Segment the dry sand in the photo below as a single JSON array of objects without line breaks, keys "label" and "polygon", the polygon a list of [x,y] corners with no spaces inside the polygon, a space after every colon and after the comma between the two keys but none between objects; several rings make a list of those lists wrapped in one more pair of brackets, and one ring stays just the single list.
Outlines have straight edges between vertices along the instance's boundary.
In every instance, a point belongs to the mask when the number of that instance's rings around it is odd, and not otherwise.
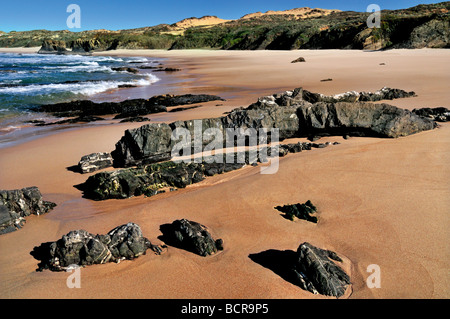
[{"label": "dry sand", "polygon": [[[356,138],[328,137],[320,141],[339,141],[340,145],[290,155],[280,160],[279,171],[273,175],[261,175],[258,167],[250,167],[208,179],[186,189],[149,198],[143,197],[95,202],[84,199],[74,185],[84,182],[89,175],[76,174],[65,169],[77,163],[82,155],[99,151],[111,151],[125,129],[143,125],[139,123],[90,126],[82,129],[63,131],[0,150],[0,189],[11,189],[37,185],[45,198],[59,205],[47,215],[28,217],[24,229],[0,237],[0,298],[324,298],[309,293],[285,281],[272,271],[251,260],[248,256],[268,250],[296,250],[300,243],[307,241],[316,246],[333,250],[344,257],[353,284],[350,298],[449,298],[449,235],[450,125],[444,124],[438,129],[399,139]],[[213,102],[185,112],[152,115],[152,120],[170,122],[174,120],[218,116],[229,109],[252,102],[259,96],[301,86],[312,91],[331,94],[354,90],[375,90],[388,86],[416,91],[418,97],[389,102],[402,107],[448,106],[448,92],[450,56],[446,50],[400,50],[381,52],[337,51],[241,52],[195,51],[118,51],[117,55],[146,55],[169,58],[167,64],[184,68],[178,75],[182,81],[171,87],[174,93],[216,93],[229,99],[220,106]],[[35,272],[37,262],[30,254],[34,246],[58,239],[72,229],[85,229],[92,233],[104,233],[117,226],[131,221],[140,225],[144,234],[154,244],[161,244],[159,226],[180,218],[187,218],[208,226],[214,236],[224,240],[224,252],[205,258],[171,247],[162,256],[149,253],[135,260],[87,267],[81,270],[81,289],[70,289],[65,285],[69,273]],[[281,217],[275,206],[291,203],[304,202],[309,199],[318,207],[320,219],[318,225],[299,220],[291,222]],[[369,289],[366,284],[370,264],[379,264],[381,271],[381,289]],[[289,64],[297,56],[304,56],[307,63]],[[332,82],[319,82],[324,78],[333,78]]]}]

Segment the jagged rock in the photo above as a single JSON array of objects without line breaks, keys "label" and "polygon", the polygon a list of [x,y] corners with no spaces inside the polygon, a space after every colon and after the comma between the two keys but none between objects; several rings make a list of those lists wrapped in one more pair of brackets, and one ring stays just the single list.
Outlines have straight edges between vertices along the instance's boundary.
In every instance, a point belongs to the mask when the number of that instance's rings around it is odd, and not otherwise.
[{"label": "jagged rock", "polygon": [[177,68],[169,67],[165,67],[167,68],[158,68],[154,69],[153,73],[154,72],[172,72],[181,71],[181,69]]},{"label": "jagged rock", "polygon": [[142,164],[144,159],[148,163],[163,161],[171,159],[171,141],[172,129],[166,123],[151,123],[136,129],[125,130],[125,134],[117,144],[115,149],[111,154],[114,160],[114,166],[119,167],[123,167],[132,166],[138,164]]},{"label": "jagged rock", "polygon": [[122,199],[141,195],[152,196],[161,192],[161,189],[173,187],[174,188],[184,188],[189,185],[202,181],[205,177],[223,173],[243,167],[246,163],[234,163],[228,164],[223,161],[223,163],[183,163],[166,162],[148,165],[143,167],[123,169],[109,172],[101,172],[89,177],[79,188],[83,191],[86,198],[97,200],[114,199]]},{"label": "jagged rock", "polygon": [[92,122],[105,120],[104,118],[96,116],[86,115],[82,115],[75,118],[72,118],[54,122],[50,122],[48,123],[44,121],[37,122],[36,121],[35,126],[47,126],[54,125],[69,124],[84,123],[88,123]]},{"label": "jagged rock", "polygon": [[412,112],[423,118],[427,118],[430,119],[440,122],[446,122],[450,120],[450,110],[446,108],[442,107],[438,107],[436,108],[428,108],[414,109]]},{"label": "jagged rock", "polygon": [[361,92],[351,91],[344,93],[328,96],[319,93],[315,93],[305,90],[301,90],[302,99],[311,103],[324,102],[330,103],[343,102],[349,102],[366,101],[370,102],[385,100],[390,100],[402,98],[412,97],[416,96],[415,92],[407,92],[403,90],[399,89],[394,89],[386,87],[374,92]]},{"label": "jagged rock", "polygon": [[435,123],[429,120],[423,119],[408,110],[401,109],[384,103],[380,104],[361,102],[350,103],[346,102],[330,103],[319,102],[311,106],[300,106],[297,113],[301,124],[300,135],[311,134],[319,135],[323,134],[328,135],[344,135],[365,136],[395,138],[410,135],[421,131],[430,130],[436,127]]},{"label": "jagged rock", "polygon": [[195,222],[184,219],[179,220],[175,220],[172,224],[162,225],[161,230],[163,233],[163,239],[167,244],[184,249],[202,256],[206,256],[214,254],[219,250],[223,250],[223,241],[220,239],[214,240],[205,226]]},{"label": "jagged rock", "polygon": [[139,73],[139,70],[135,69],[136,68],[124,67],[112,67],[114,68],[110,68],[114,71],[124,72],[135,73],[133,74]]},{"label": "jagged rock", "polygon": [[162,112],[167,112],[167,108],[161,105],[157,105],[145,99],[132,99],[119,102],[109,102],[97,103],[87,100],[74,101],[54,104],[42,105],[32,109],[32,111],[51,113],[52,115],[60,117],[71,117],[76,116],[80,117],[106,115],[122,113],[128,115],[123,117],[138,115],[144,115]]},{"label": "jagged rock", "polygon": [[44,40],[40,49],[38,52],[40,54],[63,54],[67,52],[66,44],[65,41],[51,40]]},{"label": "jagged rock", "polygon": [[96,50],[105,50],[108,48],[106,47],[101,45],[100,41],[96,39],[77,39],[73,41],[72,41],[69,46],[71,47],[73,53],[78,53],[82,54],[85,53],[89,53]]},{"label": "jagged rock", "polygon": [[306,62],[305,58],[304,57],[300,57],[296,59],[292,61],[291,62],[291,63]]},{"label": "jagged rock", "polygon": [[49,269],[53,271],[62,271],[73,265],[84,266],[96,264],[103,264],[109,262],[118,262],[124,259],[133,259],[145,254],[147,249],[151,249],[156,254],[161,254],[164,247],[152,245],[150,241],[144,237],[140,228],[136,223],[129,223],[113,229],[105,235],[94,235],[84,230],[77,230],[71,231],[60,239],[54,242],[48,242],[35,247],[31,253],[35,259],[40,260],[38,266],[38,270]]},{"label": "jagged rock", "polygon": [[[244,136],[246,129],[278,129],[280,140],[289,138],[330,135],[348,135],[378,137],[395,137],[404,136],[435,128],[435,123],[428,119],[423,119],[409,111],[385,104],[377,104],[357,101],[361,99],[374,101],[411,96],[413,92],[387,88],[373,93],[356,92],[329,97],[298,88],[294,90],[259,98],[257,102],[244,109],[236,109],[222,117],[205,119],[201,120],[203,138],[202,143],[205,147],[215,136],[204,133],[211,128],[219,130],[225,140],[230,132],[228,129],[242,129],[241,133],[235,134],[238,138]],[[124,167],[150,163],[170,159],[170,153],[175,143],[170,138],[172,131],[178,128],[187,128],[194,140],[195,119],[190,121],[179,121],[168,124],[149,124],[133,130],[127,130],[112,153],[114,160],[115,166]]]},{"label": "jagged rock", "polygon": [[312,204],[309,199],[306,203],[302,204],[298,203],[298,204],[279,206],[274,207],[281,212],[285,213],[286,218],[293,221],[294,217],[315,223],[317,223],[318,219],[316,216],[311,216],[317,212],[317,208]]},{"label": "jagged rock", "polygon": [[52,115],[60,117],[80,117],[119,114],[115,119],[139,116],[163,112],[167,112],[167,107],[172,106],[184,105],[224,99],[217,96],[204,94],[196,95],[187,94],[185,95],[161,95],[155,96],[149,99],[132,99],[119,102],[109,102],[97,103],[87,100],[82,100],[36,106],[30,109],[30,111],[51,113]]},{"label": "jagged rock", "polygon": [[55,203],[44,201],[38,187],[31,187],[15,190],[0,190],[0,234],[11,232],[21,228],[25,222],[25,218],[31,214],[40,215],[46,213],[55,207]]},{"label": "jagged rock", "polygon": [[137,116],[135,117],[128,117],[120,121],[120,123],[133,122],[146,122],[150,121],[150,119],[145,117]]},{"label": "jagged rock", "polygon": [[297,280],[297,284],[302,288],[316,294],[317,293],[328,296],[341,297],[345,292],[351,283],[350,277],[333,261],[342,262],[342,259],[334,252],[318,248],[306,242],[300,245],[297,251],[297,261],[293,268],[294,276]]},{"label": "jagged rock", "polygon": [[82,157],[78,164],[79,170],[80,168],[81,173],[90,173],[104,168],[111,167],[112,167],[113,163],[113,161],[110,153],[103,152],[101,153],[93,153]]}]

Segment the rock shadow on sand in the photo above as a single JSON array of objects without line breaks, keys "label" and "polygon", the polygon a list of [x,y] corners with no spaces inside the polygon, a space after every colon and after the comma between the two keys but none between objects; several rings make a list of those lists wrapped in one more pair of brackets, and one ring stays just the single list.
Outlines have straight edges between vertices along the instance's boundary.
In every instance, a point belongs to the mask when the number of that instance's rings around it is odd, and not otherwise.
[{"label": "rock shadow on sand", "polygon": [[291,250],[286,250],[282,251],[280,250],[270,249],[259,253],[251,254],[248,257],[254,262],[272,271],[279,276],[285,280],[295,285],[298,285],[298,280],[293,270],[298,259],[298,256],[296,252]]}]

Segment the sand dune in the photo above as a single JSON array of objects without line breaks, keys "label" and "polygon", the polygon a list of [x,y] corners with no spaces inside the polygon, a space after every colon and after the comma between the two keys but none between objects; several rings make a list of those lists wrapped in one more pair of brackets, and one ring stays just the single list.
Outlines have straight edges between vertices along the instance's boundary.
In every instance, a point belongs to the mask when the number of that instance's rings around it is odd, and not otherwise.
[{"label": "sand dune", "polygon": [[251,18],[271,15],[294,15],[297,19],[306,18],[310,18],[314,17],[325,16],[335,12],[339,12],[342,10],[332,10],[315,8],[315,9],[304,7],[302,8],[298,8],[280,11],[274,11],[270,10],[266,12],[262,13],[263,12],[257,12],[244,15],[241,19],[249,19]]}]

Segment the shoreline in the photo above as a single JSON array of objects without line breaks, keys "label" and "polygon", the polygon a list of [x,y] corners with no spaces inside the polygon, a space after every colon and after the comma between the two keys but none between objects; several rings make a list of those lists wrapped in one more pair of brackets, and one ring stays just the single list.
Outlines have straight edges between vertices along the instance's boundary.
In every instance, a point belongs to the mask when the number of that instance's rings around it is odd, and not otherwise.
[{"label": "shoreline", "polygon": [[[305,299],[326,297],[309,293],[286,281],[270,270],[252,261],[249,255],[272,249],[295,251],[300,243],[307,241],[322,248],[333,250],[350,262],[353,287],[350,298],[446,298],[450,296],[448,278],[449,256],[447,247],[449,197],[450,125],[446,122],[437,129],[396,139],[324,137],[318,142],[339,141],[340,145],[286,156],[280,160],[280,171],[275,175],[260,175],[258,167],[250,167],[209,178],[185,189],[148,198],[143,197],[95,202],[83,198],[74,186],[84,182],[91,174],[82,175],[66,170],[84,155],[94,152],[110,152],[126,130],[146,123],[109,124],[95,125],[60,131],[2,149],[0,189],[11,189],[37,185],[45,200],[54,201],[58,206],[46,215],[29,217],[23,229],[0,236],[1,298],[232,298]],[[173,92],[227,95],[227,101],[202,103],[203,107],[174,113],[161,113],[148,115],[152,122],[166,122],[220,116],[229,110],[255,102],[258,97],[302,86],[309,91],[327,94],[380,89],[384,86],[416,91],[418,97],[383,102],[405,108],[447,106],[450,95],[447,88],[450,60],[449,51],[424,49],[415,51],[362,52],[333,50],[319,51],[177,51],[151,52],[152,57],[168,58],[167,66],[180,67],[187,81],[174,83]],[[207,225],[214,237],[223,238],[225,250],[206,259],[172,247],[164,255],[156,256],[149,253],[134,260],[82,268],[82,289],[68,289],[66,285],[67,273],[35,272],[37,262],[29,253],[36,245],[58,239],[70,230],[81,229],[100,234],[126,222],[134,222],[141,226],[144,235],[154,244],[159,244],[160,226],[179,218],[185,218]],[[318,206],[320,219],[317,225],[302,221],[291,222],[281,217],[274,206],[302,202],[309,199]],[[366,286],[367,266],[378,263],[382,272],[382,289],[371,289]],[[292,59],[304,55],[306,63],[291,64]],[[131,53],[120,51],[115,53],[146,56],[140,51]],[[319,82],[325,78],[334,78],[329,82]]]}]

